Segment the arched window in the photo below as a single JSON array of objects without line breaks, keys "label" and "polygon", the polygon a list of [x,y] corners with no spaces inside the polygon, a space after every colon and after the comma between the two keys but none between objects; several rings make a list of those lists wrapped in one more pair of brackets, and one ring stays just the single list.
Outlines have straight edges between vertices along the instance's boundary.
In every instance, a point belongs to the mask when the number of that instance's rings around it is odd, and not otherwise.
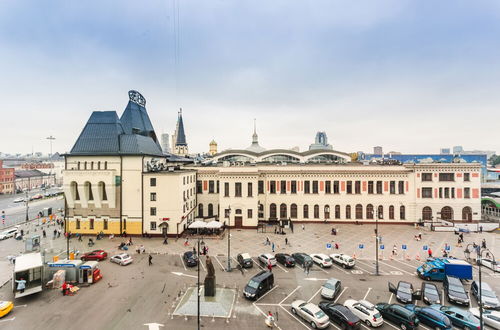
[{"label": "arched window", "polygon": [[[80,170],[81,169],[80,166],[80,161],[78,161],[77,164],[77,169]],[[78,229],[79,229],[79,228],[78,227]]]},{"label": "arched window", "polygon": [[213,204],[209,203],[211,204],[208,204],[208,216],[211,217],[213,216]]},{"label": "arched window", "polygon": [[335,208],[335,219],[340,219],[341,215],[339,214],[341,213],[340,209],[340,205],[336,205]]},{"label": "arched window", "polygon": [[99,160],[97,163],[97,169],[100,170],[101,168],[101,163]]},{"label": "arched window", "polygon": [[362,219],[363,217],[363,208],[361,204],[357,204],[355,208],[355,215],[356,219]]},{"label": "arched window", "polygon": [[105,185],[105,183],[101,181],[98,185],[100,197],[102,201],[107,201],[107,195]]},{"label": "arched window", "polygon": [[425,220],[432,220],[432,208],[427,206],[423,208],[422,213],[422,219]]},{"label": "arched window", "polygon": [[318,219],[319,217],[319,205],[315,204],[317,205],[314,205],[314,218]]},{"label": "arched window", "polygon": [[351,219],[351,206],[349,205],[346,206],[345,215],[346,219]]},{"label": "arched window", "polygon": [[76,201],[80,200],[80,198],[78,190],[78,186],[76,182],[74,181],[70,183],[71,191],[71,192],[74,199]]},{"label": "arched window", "polygon": [[203,204],[200,203],[198,206],[198,217],[203,217]]},{"label": "arched window", "polygon": [[402,205],[400,207],[400,218],[401,220],[405,220],[406,219],[405,212],[405,207],[406,206]]},{"label": "arched window", "polygon": [[383,219],[384,217],[383,207],[384,206],[380,205],[379,204],[378,209],[377,215],[378,219]]},{"label": "arched window", "polygon": [[451,207],[447,206],[446,206],[441,209],[441,219],[444,220],[453,220],[454,216],[453,215],[453,210]]},{"label": "arched window", "polygon": [[325,205],[324,208],[324,215],[325,219],[329,219],[330,217],[330,210],[329,205]]},{"label": "arched window", "polygon": [[104,164],[104,169],[107,170],[107,161],[105,161]]},{"label": "arched window", "polygon": [[472,220],[472,212],[471,208],[467,206],[462,209],[462,219],[465,221],[471,222]]},{"label": "arched window", "polygon": [[308,205],[304,205],[303,208],[303,216],[306,220],[307,219],[309,218]]},{"label": "arched window", "polygon": [[87,161],[85,161],[84,164],[84,170],[87,170]]},{"label": "arched window", "polygon": [[394,211],[394,207],[395,206],[391,205],[389,207],[389,218],[390,220],[394,220],[395,216]]},{"label": "arched window", "polygon": [[374,219],[374,209],[372,204],[368,204],[366,207],[366,218],[369,219]]},{"label": "arched window", "polygon": [[292,219],[296,219],[297,217],[297,205],[295,204],[291,204],[291,207],[290,211],[291,217]]},{"label": "arched window", "polygon": [[280,219],[286,219],[287,217],[287,205],[283,203],[280,206]]},{"label": "arched window", "polygon": [[90,169],[93,170],[94,168],[94,163],[95,162],[91,161],[91,165]]},{"label": "arched window", "polygon": [[88,182],[85,182],[84,186],[86,197],[86,198],[88,201],[92,201],[94,200],[93,196],[91,183],[87,181]]},{"label": "arched window", "polygon": [[277,215],[276,204],[272,203],[271,205],[270,203],[270,218],[276,219],[277,217]]}]

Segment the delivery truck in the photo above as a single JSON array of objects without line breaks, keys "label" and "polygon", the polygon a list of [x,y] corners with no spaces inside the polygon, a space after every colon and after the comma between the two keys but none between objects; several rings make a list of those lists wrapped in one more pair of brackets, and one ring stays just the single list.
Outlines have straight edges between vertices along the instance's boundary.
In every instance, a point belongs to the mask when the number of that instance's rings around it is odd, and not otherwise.
[{"label": "delivery truck", "polygon": [[[16,298],[22,297],[36,293],[41,292],[43,288],[42,284],[43,274],[43,261],[40,253],[28,253],[16,257],[12,280],[12,288]],[[19,284],[24,285],[24,289],[21,285],[21,288]]]},{"label": "delivery truck", "polygon": [[428,261],[416,269],[419,277],[426,280],[443,281],[446,275],[452,276],[456,277],[460,279],[472,280],[472,265],[465,261],[464,260],[448,258],[435,258]]}]

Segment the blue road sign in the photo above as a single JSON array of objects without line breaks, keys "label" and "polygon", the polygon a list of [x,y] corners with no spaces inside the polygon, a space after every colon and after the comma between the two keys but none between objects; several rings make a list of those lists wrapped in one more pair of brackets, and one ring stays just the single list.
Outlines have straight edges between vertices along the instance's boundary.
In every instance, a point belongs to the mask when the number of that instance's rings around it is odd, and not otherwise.
[{"label": "blue road sign", "polygon": [[331,249],[332,248],[332,244],[331,243],[327,243],[326,246],[327,249]]},{"label": "blue road sign", "polygon": [[383,250],[384,250],[385,246],[384,245],[380,245],[380,249]]},{"label": "blue road sign", "polygon": [[424,245],[423,248],[424,251],[428,250],[428,246],[426,245]]},{"label": "blue road sign", "polygon": [[402,245],[402,250],[406,250],[407,249],[407,245]]},{"label": "blue road sign", "polygon": [[364,247],[364,245],[363,244],[359,244],[358,248],[359,246],[359,249],[363,249]]},{"label": "blue road sign", "polygon": [[450,251],[451,250],[451,246],[449,245],[448,244],[445,248],[446,251]]}]

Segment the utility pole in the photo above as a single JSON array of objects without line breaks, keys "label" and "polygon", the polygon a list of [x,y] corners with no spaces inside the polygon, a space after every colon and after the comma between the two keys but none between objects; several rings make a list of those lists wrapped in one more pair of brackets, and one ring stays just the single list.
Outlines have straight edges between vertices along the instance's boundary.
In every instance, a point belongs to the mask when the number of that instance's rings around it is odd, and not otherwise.
[{"label": "utility pole", "polygon": [[51,135],[52,136],[50,136],[45,139],[49,140],[50,144],[50,152],[49,157],[52,156],[52,144],[53,140],[57,139]]},{"label": "utility pole", "polygon": [[28,188],[26,191],[26,197],[25,201],[26,207],[26,212],[25,221],[27,222],[29,221],[29,217],[28,212],[29,208],[28,203],[29,203]]},{"label": "utility pole", "polygon": [[228,261],[227,272],[231,272],[232,271],[231,266],[230,246],[230,230],[231,212],[231,208],[229,205],[228,214]]}]

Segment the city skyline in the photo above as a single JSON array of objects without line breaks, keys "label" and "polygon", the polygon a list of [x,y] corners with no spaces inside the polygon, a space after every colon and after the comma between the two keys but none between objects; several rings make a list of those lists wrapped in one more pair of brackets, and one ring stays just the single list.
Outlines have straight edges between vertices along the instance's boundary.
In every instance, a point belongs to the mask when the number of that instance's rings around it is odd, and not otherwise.
[{"label": "city skyline", "polygon": [[[95,110],[116,110],[120,115],[126,106],[128,89],[136,89],[146,97],[147,108],[157,134],[174,132],[178,108],[182,107],[187,140],[191,153],[207,152],[212,138],[217,141],[219,150],[243,148],[250,143],[256,117],[260,144],[266,148],[291,148],[298,145],[304,151],[313,142],[316,131],[325,131],[334,149],[348,152],[361,150],[369,153],[375,145],[406,153],[437,153],[442,146],[463,145],[465,149],[500,150],[495,120],[485,120],[496,113],[499,104],[496,55],[500,49],[498,37],[500,8],[498,4],[482,2],[456,4],[450,1],[429,5],[414,2],[386,1],[380,3],[316,2],[310,5],[279,2],[258,6],[254,2],[224,3],[151,2],[148,6],[139,6],[132,2],[69,4],[59,2],[48,4],[27,1],[0,4],[0,40],[2,47],[3,78],[0,87],[4,95],[4,107],[14,115],[4,116],[0,151],[7,153],[49,152],[48,136],[54,136],[53,151],[68,152],[78,135],[81,126]],[[25,118],[21,127],[19,118]]]}]

